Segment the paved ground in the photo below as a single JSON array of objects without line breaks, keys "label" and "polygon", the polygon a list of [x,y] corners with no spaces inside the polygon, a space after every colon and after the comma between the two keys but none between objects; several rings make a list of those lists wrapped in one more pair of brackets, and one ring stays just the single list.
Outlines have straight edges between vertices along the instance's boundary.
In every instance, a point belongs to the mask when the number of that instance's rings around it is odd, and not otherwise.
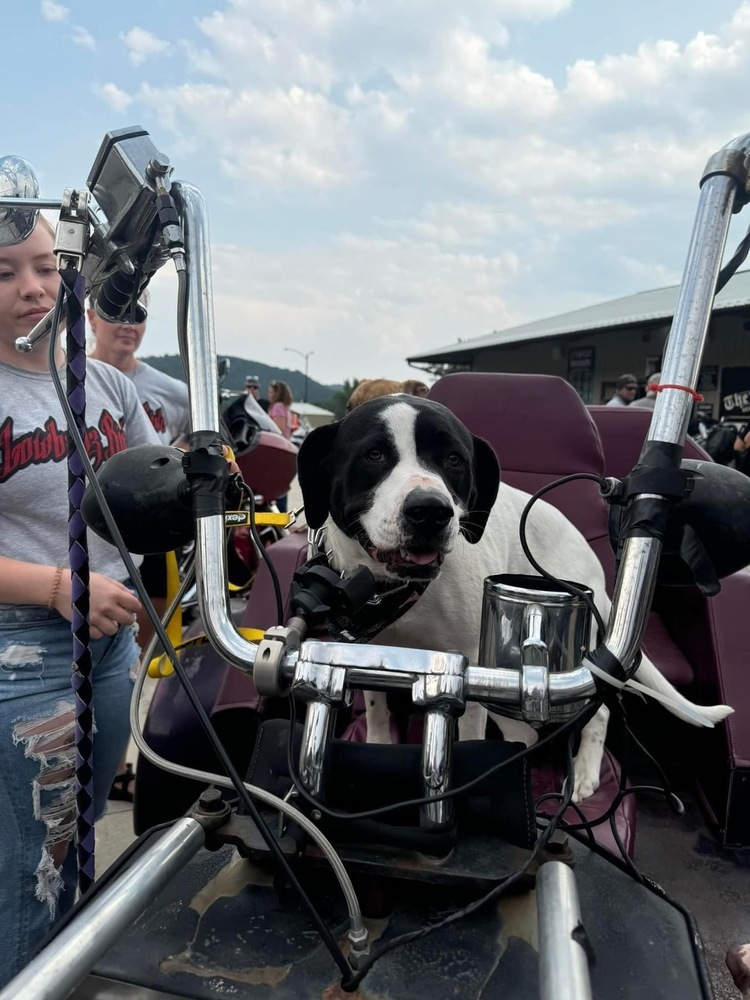
[{"label": "paved ground", "polygon": [[750,941],[750,851],[732,851],[721,849],[707,831],[698,807],[688,795],[682,794],[687,809],[684,817],[669,815],[664,804],[651,798],[639,799],[636,862],[641,870],[660,884],[670,896],[689,909],[697,920],[714,986],[716,1000],[737,1000],[739,994],[723,961],[728,948]]}]

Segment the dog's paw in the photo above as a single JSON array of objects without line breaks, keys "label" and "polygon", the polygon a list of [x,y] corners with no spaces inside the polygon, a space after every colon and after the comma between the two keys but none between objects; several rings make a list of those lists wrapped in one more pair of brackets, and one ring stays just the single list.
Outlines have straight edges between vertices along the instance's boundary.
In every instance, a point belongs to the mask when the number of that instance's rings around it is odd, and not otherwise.
[{"label": "dog's paw", "polygon": [[582,801],[593,795],[599,787],[602,758],[603,741],[582,742],[574,762],[574,783],[572,800],[577,803]]},{"label": "dog's paw", "polygon": [[367,743],[385,745],[399,742],[398,726],[388,710],[386,696],[380,692],[365,692]]},{"label": "dog's paw", "polygon": [[598,789],[600,782],[600,776],[598,772],[594,775],[593,771],[588,771],[576,764],[575,778],[572,799],[573,802],[578,803],[592,796]]},{"label": "dog's paw", "polygon": [[371,727],[368,724],[367,733],[367,743],[372,744],[389,745],[393,742],[391,738],[390,729],[388,726],[384,727],[379,726]]}]

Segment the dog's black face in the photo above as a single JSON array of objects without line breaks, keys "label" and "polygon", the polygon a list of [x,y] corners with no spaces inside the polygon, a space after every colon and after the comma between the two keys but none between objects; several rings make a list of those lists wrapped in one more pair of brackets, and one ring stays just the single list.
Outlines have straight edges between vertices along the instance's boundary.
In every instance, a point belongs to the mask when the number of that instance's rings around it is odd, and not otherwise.
[{"label": "dog's black face", "polygon": [[449,410],[436,402],[399,395],[379,398],[357,407],[341,422],[316,429],[303,441],[297,467],[309,526],[320,527],[330,515],[334,525],[333,549],[344,570],[364,563],[379,577],[429,579],[437,575],[444,557],[461,531],[471,543],[480,540],[499,485],[499,466],[489,444],[473,436]]}]

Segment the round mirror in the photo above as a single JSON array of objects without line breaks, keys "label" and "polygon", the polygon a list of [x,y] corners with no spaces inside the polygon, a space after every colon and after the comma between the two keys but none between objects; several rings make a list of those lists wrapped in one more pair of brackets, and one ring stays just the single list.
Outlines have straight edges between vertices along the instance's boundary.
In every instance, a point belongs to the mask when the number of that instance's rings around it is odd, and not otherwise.
[{"label": "round mirror", "polygon": [[[27,198],[39,198],[39,185],[33,169],[29,163],[19,156],[8,155],[0,158],[0,198],[14,197]],[[32,232],[36,224],[39,213],[39,209],[0,207],[0,246],[14,245],[24,241]]]}]

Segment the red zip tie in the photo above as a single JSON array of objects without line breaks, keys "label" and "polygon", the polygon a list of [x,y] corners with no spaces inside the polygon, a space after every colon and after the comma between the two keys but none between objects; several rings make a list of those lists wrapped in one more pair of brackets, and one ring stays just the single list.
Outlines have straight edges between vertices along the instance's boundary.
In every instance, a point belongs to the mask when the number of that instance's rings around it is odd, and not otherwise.
[{"label": "red zip tie", "polygon": [[660,392],[666,389],[674,389],[684,391],[691,395],[695,401],[700,402],[704,401],[704,396],[689,387],[675,384],[650,384],[646,387],[651,391]]}]

